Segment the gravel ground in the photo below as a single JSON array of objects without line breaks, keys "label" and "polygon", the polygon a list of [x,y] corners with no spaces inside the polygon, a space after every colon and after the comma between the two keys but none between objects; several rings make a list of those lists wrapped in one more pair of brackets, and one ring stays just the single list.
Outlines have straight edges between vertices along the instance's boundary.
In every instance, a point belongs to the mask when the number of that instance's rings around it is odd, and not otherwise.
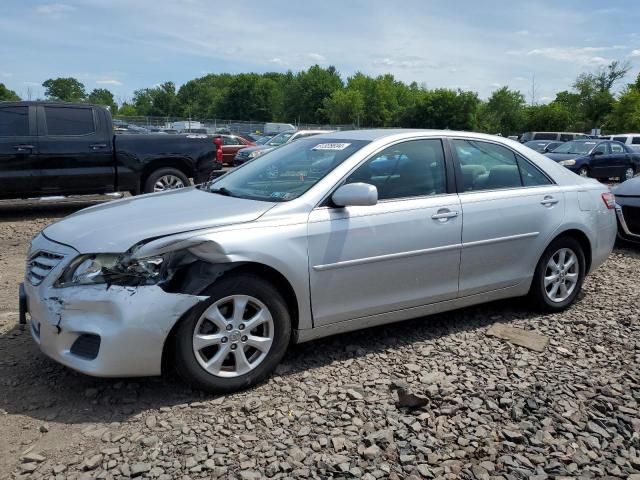
[{"label": "gravel ground", "polygon": [[[275,375],[262,385],[247,391],[217,398],[191,390],[170,374],[162,378],[128,379],[94,379],[73,372],[41,356],[27,333],[17,327],[16,290],[23,273],[24,255],[31,237],[41,228],[85,204],[41,206],[37,204],[0,207],[0,478],[241,478],[352,478],[373,479],[461,478],[494,479],[547,478],[640,478],[640,288],[640,250],[619,246],[605,265],[587,279],[580,302],[564,313],[544,316],[530,312],[520,300],[501,302],[313,342],[292,348]],[[497,322],[547,335],[550,342],[542,354],[487,335],[487,329]],[[427,404],[417,408],[404,408],[397,404],[400,385]]]}]

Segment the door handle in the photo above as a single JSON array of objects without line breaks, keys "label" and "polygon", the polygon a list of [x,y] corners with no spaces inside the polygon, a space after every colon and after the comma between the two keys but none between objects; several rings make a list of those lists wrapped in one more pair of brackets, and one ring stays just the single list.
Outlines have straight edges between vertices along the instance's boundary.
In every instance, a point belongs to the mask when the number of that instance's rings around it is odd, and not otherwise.
[{"label": "door handle", "polygon": [[559,202],[559,200],[551,196],[545,196],[543,200],[539,203],[544,206],[549,207]]},{"label": "door handle", "polygon": [[439,211],[435,214],[430,217],[435,220],[445,221],[450,218],[453,218],[458,216],[458,212],[456,211],[452,211],[444,209]]},{"label": "door handle", "polygon": [[94,144],[90,145],[90,147],[92,150],[96,150],[105,148],[108,146],[105,144]]},{"label": "door handle", "polygon": [[35,147],[32,145],[18,145],[14,147],[18,152],[27,152],[33,150]]}]

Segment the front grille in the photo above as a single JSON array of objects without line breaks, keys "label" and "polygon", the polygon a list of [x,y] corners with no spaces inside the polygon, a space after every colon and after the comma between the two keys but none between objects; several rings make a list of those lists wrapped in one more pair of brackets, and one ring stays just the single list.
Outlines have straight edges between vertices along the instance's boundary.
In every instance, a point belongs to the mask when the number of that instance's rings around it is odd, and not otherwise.
[{"label": "front grille", "polygon": [[75,340],[70,349],[71,353],[86,359],[91,360],[95,359],[98,355],[101,342],[101,337],[94,334],[82,334]]},{"label": "front grille", "polygon": [[625,221],[630,232],[636,234],[640,234],[640,207],[622,206],[622,211]]},{"label": "front grille", "polygon": [[238,159],[243,159],[248,158],[249,154],[249,152],[238,151],[235,158]]},{"label": "front grille", "polygon": [[53,253],[44,251],[39,251],[32,256],[28,262],[27,267],[27,278],[32,285],[37,286],[43,281],[53,268],[55,268],[64,257],[63,255]]}]

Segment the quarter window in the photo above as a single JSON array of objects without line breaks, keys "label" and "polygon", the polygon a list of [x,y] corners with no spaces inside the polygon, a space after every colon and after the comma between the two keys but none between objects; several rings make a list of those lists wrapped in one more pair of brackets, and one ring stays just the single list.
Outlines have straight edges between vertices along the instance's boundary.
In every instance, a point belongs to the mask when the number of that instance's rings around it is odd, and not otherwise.
[{"label": "quarter window", "polygon": [[442,194],[446,192],[445,160],[441,140],[437,139],[409,141],[395,145],[384,150],[367,161],[353,172],[347,179],[345,183],[354,183],[361,182],[375,185],[378,190],[378,199],[383,200]]},{"label": "quarter window", "polygon": [[545,175],[536,167],[528,161],[522,157],[518,156],[517,160],[521,175],[524,187],[547,185],[551,184],[551,182],[546,175]]},{"label": "quarter window", "polygon": [[28,106],[18,106],[16,107],[10,107],[0,108],[0,136],[25,136],[29,135],[29,127]]},{"label": "quarter window", "polygon": [[48,135],[54,135],[77,136],[90,134],[95,132],[95,127],[93,115],[93,110],[90,108],[70,108],[66,107],[44,106]]}]

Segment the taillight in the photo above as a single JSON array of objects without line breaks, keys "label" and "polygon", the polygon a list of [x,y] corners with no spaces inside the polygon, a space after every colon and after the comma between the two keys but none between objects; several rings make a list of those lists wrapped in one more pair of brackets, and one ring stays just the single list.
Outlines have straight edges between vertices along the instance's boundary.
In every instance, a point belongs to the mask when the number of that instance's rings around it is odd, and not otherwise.
[{"label": "taillight", "polygon": [[614,209],[615,207],[615,197],[613,193],[609,192],[601,193],[601,197],[603,201],[608,209]]}]

